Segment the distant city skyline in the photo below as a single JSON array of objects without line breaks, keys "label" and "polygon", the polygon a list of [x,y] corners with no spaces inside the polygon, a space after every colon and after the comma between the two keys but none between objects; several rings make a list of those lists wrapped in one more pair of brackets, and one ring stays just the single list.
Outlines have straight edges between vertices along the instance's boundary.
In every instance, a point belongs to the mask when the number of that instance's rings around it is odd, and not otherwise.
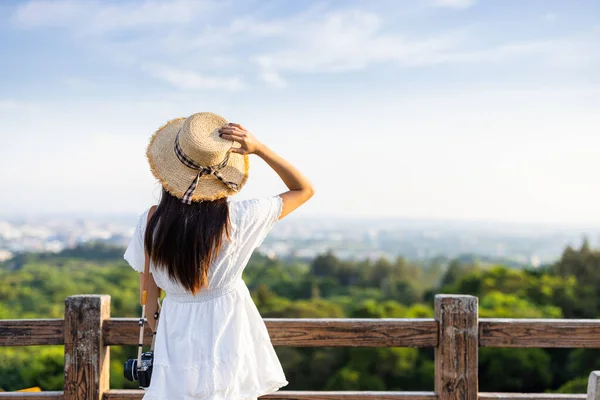
[{"label": "distant city skyline", "polygon": [[[600,3],[596,1],[498,1],[454,0],[297,2],[216,0],[136,1],[1,1],[0,6],[0,33],[3,39],[3,62],[0,67],[0,215],[49,214],[139,214],[157,199],[160,187],[150,174],[144,152],[151,134],[169,119],[201,111],[214,111],[249,128],[259,138],[306,173],[317,189],[316,197],[298,211],[299,216],[345,216],[597,226],[600,222],[600,185],[595,183],[600,166]],[[286,189],[271,169],[253,155],[250,180],[238,198],[273,195]]]},{"label": "distant city skyline", "polygon": [[[377,223],[405,224],[410,226],[462,227],[467,228],[471,227],[496,229],[514,233],[522,231],[529,232],[543,232],[549,230],[570,230],[592,235],[600,231],[600,223],[590,222],[556,222],[542,221],[536,222],[501,220],[486,219],[420,218],[384,215],[350,215],[327,213],[294,212],[281,221],[278,221],[276,225],[284,224],[288,221],[295,223],[318,221],[323,224],[350,223],[366,224]],[[68,211],[60,212],[4,212],[0,211],[0,221],[21,222],[27,221],[31,222],[53,220],[86,220],[107,223],[118,221],[124,224],[134,225],[140,214],[136,212],[122,212],[118,213],[91,211],[73,213]]]},{"label": "distant city skyline", "polygon": [[[486,263],[503,263],[514,266],[535,266],[556,261],[568,245],[579,249],[585,237],[592,247],[600,246],[600,227],[586,229],[531,226],[523,225],[420,221],[407,221],[376,218],[351,219],[341,218],[304,218],[287,218],[277,223],[260,248],[261,252],[271,257],[311,259],[330,250],[343,259],[376,259],[382,257],[393,259],[399,256],[414,260],[466,258],[475,257]],[[57,252],[91,242],[98,242],[123,248],[128,244],[137,220],[137,216],[113,218],[75,218],[59,217],[19,219],[0,219],[0,262],[11,259],[14,255],[24,252]]]}]

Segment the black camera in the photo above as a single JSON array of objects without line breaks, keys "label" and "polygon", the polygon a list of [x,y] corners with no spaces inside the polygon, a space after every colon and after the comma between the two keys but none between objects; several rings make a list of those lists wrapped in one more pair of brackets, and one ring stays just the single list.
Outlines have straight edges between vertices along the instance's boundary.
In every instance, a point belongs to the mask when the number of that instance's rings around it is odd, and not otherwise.
[{"label": "black camera", "polygon": [[153,351],[149,351],[142,354],[141,361],[141,366],[138,366],[138,362],[137,358],[127,360],[124,365],[124,376],[127,380],[132,381],[139,381],[139,386],[142,388],[147,388],[150,384],[153,366]]}]

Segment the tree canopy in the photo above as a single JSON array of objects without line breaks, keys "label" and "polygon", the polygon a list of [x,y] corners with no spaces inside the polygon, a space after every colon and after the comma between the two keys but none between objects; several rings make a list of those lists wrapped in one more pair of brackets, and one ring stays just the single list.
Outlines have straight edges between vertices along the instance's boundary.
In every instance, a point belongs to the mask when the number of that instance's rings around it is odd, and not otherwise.
[{"label": "tree canopy", "polygon": [[[433,295],[437,293],[471,294],[479,297],[480,317],[525,318],[597,318],[600,313],[600,252],[592,249],[585,241],[579,249],[567,248],[556,263],[537,269],[515,269],[500,265],[483,267],[473,263],[428,261],[416,262],[404,258],[354,261],[341,260],[330,252],[320,255],[310,262],[276,260],[255,253],[244,273],[244,278],[262,315],[277,318],[432,318]],[[0,265],[0,319],[63,318],[65,298],[71,294],[111,294],[111,316],[116,317],[137,317],[139,313],[139,276],[121,258],[122,250],[95,247],[72,249],[61,254],[27,254]],[[433,349],[393,348],[304,348],[278,347],[277,350],[289,381],[289,390],[433,390]],[[480,387],[481,391],[558,392],[585,392],[585,379],[591,370],[600,368],[598,349],[480,349]],[[38,386],[45,390],[61,390],[63,381],[63,346],[0,347],[0,389],[9,390]],[[136,348],[116,346],[111,349],[111,388],[136,388],[122,377],[122,365],[126,359],[135,355]]]}]

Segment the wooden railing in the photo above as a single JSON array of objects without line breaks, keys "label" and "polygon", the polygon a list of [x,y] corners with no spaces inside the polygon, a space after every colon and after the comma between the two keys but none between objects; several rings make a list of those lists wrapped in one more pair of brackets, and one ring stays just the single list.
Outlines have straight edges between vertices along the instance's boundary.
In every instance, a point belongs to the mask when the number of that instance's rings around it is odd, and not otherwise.
[{"label": "wooden railing", "polygon": [[[295,399],[299,400],[334,399],[473,400],[600,400],[600,372],[591,372],[589,379],[588,394],[548,394],[478,393],[478,347],[600,348],[600,320],[478,319],[478,301],[476,297],[459,295],[438,295],[435,299],[435,319],[265,319],[274,346],[306,346],[387,347],[435,347],[435,367],[434,392],[330,392],[282,391],[262,397],[266,399]],[[109,383],[110,345],[136,345],[139,330],[136,318],[110,318],[110,295],[79,295],[66,298],[64,319],[0,320],[0,346],[65,345],[64,391],[31,393],[0,393],[0,399],[48,400],[52,399],[109,400],[142,399],[143,390],[111,390]],[[149,344],[152,338],[148,328],[144,340]]]}]

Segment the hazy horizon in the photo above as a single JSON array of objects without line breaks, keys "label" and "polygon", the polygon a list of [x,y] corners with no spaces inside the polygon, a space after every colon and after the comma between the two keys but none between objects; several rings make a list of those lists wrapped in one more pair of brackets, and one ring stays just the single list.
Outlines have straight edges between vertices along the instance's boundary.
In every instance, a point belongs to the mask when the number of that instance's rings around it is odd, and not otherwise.
[{"label": "hazy horizon", "polygon": [[[54,1],[8,1],[0,3],[0,29],[4,45],[0,102],[0,215],[77,213],[84,214],[137,214],[155,202],[160,189],[146,166],[145,149],[151,134],[167,120],[200,111],[212,111],[246,126],[260,139],[298,167],[314,182],[318,194],[297,213],[300,218],[320,216],[523,224],[600,226],[600,185],[594,184],[600,167],[600,22],[600,3],[591,0],[574,3],[552,0],[486,2],[473,0],[358,1],[285,3],[273,1],[131,1],[115,2],[58,0]],[[264,163],[252,155],[251,177],[238,198],[274,195],[286,188]]]},{"label": "hazy horizon", "polygon": [[[328,225],[337,223],[344,224],[381,224],[393,226],[400,224],[407,228],[437,229],[458,228],[470,228],[487,230],[502,229],[513,229],[538,232],[576,231],[593,236],[600,235],[600,223],[566,223],[515,221],[484,219],[421,218],[406,216],[362,215],[326,214],[294,212],[276,224],[277,225],[302,221],[313,224],[316,222],[323,225]],[[53,213],[13,213],[9,214],[0,212],[0,221],[14,222],[34,222],[37,218],[41,223],[51,220],[87,220],[107,223],[128,221],[134,226],[139,217],[140,213],[128,212],[115,213],[111,212],[91,212],[71,213],[67,212]]]}]

